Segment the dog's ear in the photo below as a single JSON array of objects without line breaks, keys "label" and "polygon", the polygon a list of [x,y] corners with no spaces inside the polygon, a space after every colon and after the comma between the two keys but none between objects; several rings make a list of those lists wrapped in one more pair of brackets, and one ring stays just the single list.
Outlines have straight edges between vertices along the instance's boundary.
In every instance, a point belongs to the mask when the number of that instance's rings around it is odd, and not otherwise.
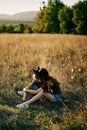
[{"label": "dog's ear", "polygon": [[38,71],[40,71],[40,67],[38,67]]},{"label": "dog's ear", "polygon": [[33,69],[33,72],[35,72],[35,69]]}]

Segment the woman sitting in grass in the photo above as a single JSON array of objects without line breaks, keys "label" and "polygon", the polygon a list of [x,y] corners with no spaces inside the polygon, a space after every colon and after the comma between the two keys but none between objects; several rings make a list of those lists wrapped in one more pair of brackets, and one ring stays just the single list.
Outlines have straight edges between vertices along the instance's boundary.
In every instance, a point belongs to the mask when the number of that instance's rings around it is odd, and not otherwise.
[{"label": "woman sitting in grass", "polygon": [[44,68],[42,68],[39,72],[40,79],[41,83],[41,87],[39,89],[35,90],[29,89],[25,89],[24,92],[33,94],[36,96],[34,96],[30,99],[27,101],[20,104],[16,105],[17,108],[28,108],[30,104],[38,100],[44,96],[45,97],[52,102],[58,103],[62,101],[63,95],[62,97],[62,92],[61,91],[59,82],[57,80],[50,76],[49,75],[48,71]]}]

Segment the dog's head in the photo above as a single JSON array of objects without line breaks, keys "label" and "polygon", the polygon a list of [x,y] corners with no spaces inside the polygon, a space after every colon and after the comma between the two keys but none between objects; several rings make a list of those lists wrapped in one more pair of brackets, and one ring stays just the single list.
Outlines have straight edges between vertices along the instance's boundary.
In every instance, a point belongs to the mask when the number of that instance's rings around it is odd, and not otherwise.
[{"label": "dog's head", "polygon": [[40,72],[40,67],[36,68],[38,69],[33,69],[33,77],[32,75],[33,79],[38,79],[36,80],[40,79],[40,74],[39,70]]}]

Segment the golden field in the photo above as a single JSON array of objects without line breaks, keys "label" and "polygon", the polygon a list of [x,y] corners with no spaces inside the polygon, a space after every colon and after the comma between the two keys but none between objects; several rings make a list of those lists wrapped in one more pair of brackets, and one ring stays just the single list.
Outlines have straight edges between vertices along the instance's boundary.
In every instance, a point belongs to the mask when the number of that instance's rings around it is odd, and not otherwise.
[{"label": "golden field", "polygon": [[[17,122],[20,117],[19,115],[25,113],[23,122],[21,122],[25,124],[23,126],[24,130],[33,130],[31,129],[40,130],[53,130],[57,127],[57,130],[86,130],[86,115],[87,103],[86,105],[87,99],[87,36],[74,35],[42,34],[0,34],[0,105],[1,103],[0,114],[2,115],[0,120],[2,119],[0,127],[6,129],[6,130],[11,128],[13,129],[17,129],[18,127]],[[30,116],[29,120],[34,120],[33,124],[30,128],[28,125],[30,125],[26,117],[27,116],[31,115],[28,110],[24,110],[24,113],[21,110],[19,111],[15,108],[16,104],[21,102],[20,101],[21,97],[16,92],[32,82],[32,70],[33,68],[37,68],[38,66],[47,68],[47,69],[52,76],[53,76],[60,82],[62,91],[65,99],[65,105],[56,106],[55,111],[53,111],[55,106],[51,104],[47,103],[49,104],[47,108],[45,107],[47,106],[42,104],[44,103],[39,104],[37,108],[37,103],[34,105],[32,104],[30,109],[32,114],[36,113],[33,111],[34,107],[37,111],[38,115],[37,114],[33,115],[33,119]],[[53,113],[53,117],[46,118],[52,111]],[[9,116],[8,117],[7,111],[9,111],[10,115],[14,115],[13,118]],[[6,118],[9,118],[10,122],[11,123],[7,123]],[[21,130],[21,124],[19,121],[19,130]],[[51,105],[52,109],[50,111],[48,110]],[[4,117],[3,115],[5,111],[6,115]],[[12,123],[13,121],[14,125],[12,127]],[[41,110],[40,107],[44,107]],[[6,124],[4,128],[4,123]],[[61,117],[61,121],[59,121],[60,119]],[[45,122],[46,120],[46,124],[45,126]],[[60,113],[61,110],[61,115]],[[48,115],[46,114],[49,113]]]}]

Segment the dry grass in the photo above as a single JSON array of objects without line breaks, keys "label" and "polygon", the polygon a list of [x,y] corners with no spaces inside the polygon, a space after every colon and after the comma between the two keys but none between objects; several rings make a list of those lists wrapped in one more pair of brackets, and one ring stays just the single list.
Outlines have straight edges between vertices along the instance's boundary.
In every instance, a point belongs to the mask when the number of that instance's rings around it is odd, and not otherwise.
[{"label": "dry grass", "polygon": [[[33,67],[34,68],[38,66],[45,67],[49,70],[50,74],[54,75],[60,82],[63,82],[67,84],[67,80],[68,80],[74,75],[72,75],[72,71],[80,71],[77,69],[86,69],[87,51],[87,38],[86,36],[82,36],[76,35],[77,36],[71,35],[53,35],[47,34],[49,35],[43,34],[44,35],[38,34],[30,34],[32,35],[25,34],[19,35],[15,34],[11,35],[7,34],[3,35],[4,34],[0,35],[0,61],[1,61],[0,65],[3,69],[4,73],[3,72],[3,76],[8,73],[4,71],[10,71],[7,69],[15,68],[13,67],[18,68],[18,71],[21,71],[27,75]],[[85,83],[84,87],[86,85]],[[68,75],[68,79],[67,78]]]},{"label": "dry grass", "polygon": [[[84,121],[84,113],[85,111],[86,113],[87,89],[87,36],[73,35],[67,35],[47,34],[0,34],[0,91],[0,103],[3,105],[15,106],[17,104],[16,103],[20,102],[20,98],[17,94],[16,91],[23,88],[24,87],[30,83],[32,79],[32,70],[33,68],[37,68],[38,66],[42,67],[46,67],[50,73],[50,75],[54,76],[61,84],[61,88],[65,97],[69,101],[65,100],[66,104],[69,108],[70,109],[74,110],[78,109],[78,114],[77,114],[70,112],[67,116],[67,112],[63,113],[62,118],[62,119],[65,123],[63,128],[61,127],[62,129],[69,128],[69,125],[73,127],[73,126],[77,125],[78,129],[81,125],[81,122],[82,122],[82,125],[85,124]],[[80,126],[79,126],[73,121],[74,117],[76,120]],[[79,118],[81,121],[79,124],[79,122]],[[81,113],[79,116],[79,112]],[[54,124],[54,126],[56,125],[58,124]],[[49,117],[48,119],[45,120],[49,120]],[[84,107],[84,111],[83,110]]]}]

